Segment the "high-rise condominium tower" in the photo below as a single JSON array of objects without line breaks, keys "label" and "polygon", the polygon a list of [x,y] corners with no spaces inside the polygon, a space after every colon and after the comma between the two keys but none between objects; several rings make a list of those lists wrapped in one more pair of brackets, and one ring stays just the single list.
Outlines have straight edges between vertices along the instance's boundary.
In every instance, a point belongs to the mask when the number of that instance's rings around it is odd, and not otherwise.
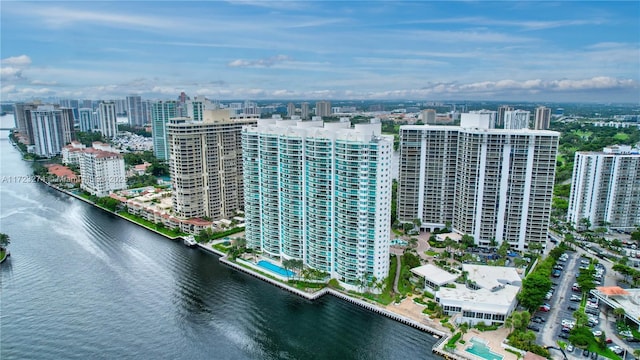
[{"label": "high-rise condominium tower", "polygon": [[287,116],[290,118],[295,115],[296,109],[295,104],[293,103],[288,103],[287,106]]},{"label": "high-rise condominium tower", "polygon": [[23,137],[23,141],[25,141],[29,144],[34,144],[34,138],[32,125],[31,118],[31,110],[35,110],[41,104],[38,102],[34,103],[15,103],[14,106],[15,121],[19,132]]},{"label": "high-rise condominium tower", "polygon": [[130,95],[126,97],[127,113],[129,125],[135,127],[140,127],[145,125],[146,121],[145,110],[143,107],[141,96],[137,95]]},{"label": "high-rise condominium tower", "polygon": [[196,121],[203,121],[203,118],[205,110],[214,110],[218,108],[218,104],[214,103],[207,99],[202,96],[196,96],[192,99],[188,99],[186,102],[187,116]]},{"label": "high-rise condominium tower", "polygon": [[376,278],[381,279],[388,277],[391,187],[391,156],[393,149],[393,137],[382,135],[380,123],[358,124],[351,128],[348,119],[335,123],[324,123],[320,121],[307,121],[260,119],[256,127],[244,127],[242,139],[243,152],[246,236],[248,246],[261,250],[270,256],[286,259],[300,259],[307,266],[330,274],[349,289],[357,289],[356,284]]},{"label": "high-rise condominium tower", "polygon": [[301,104],[301,119],[304,120],[308,120],[310,111],[309,110],[309,104],[308,102],[304,102],[302,103]]},{"label": "high-rise condominium tower", "polygon": [[398,189],[398,219],[402,222],[411,222],[415,219],[421,219],[422,227],[429,229],[442,228],[449,222],[456,233],[473,235],[476,243],[487,244],[493,239],[500,243],[506,240],[512,247],[522,250],[527,249],[531,243],[546,244],[555,172],[555,158],[557,153],[559,133],[549,131],[489,129],[485,127],[470,126],[464,113],[459,127],[443,126],[400,126],[400,167]]},{"label": "high-rise condominium tower", "polygon": [[97,120],[97,114],[90,108],[79,108],[79,117],[80,131],[85,132],[91,132],[97,130],[99,126],[99,122]]},{"label": "high-rise condominium tower", "polygon": [[505,111],[504,116],[504,129],[514,130],[519,129],[525,129],[529,128],[530,115],[530,111],[518,110],[514,110],[512,111]]},{"label": "high-rise condominium tower", "polygon": [[550,125],[551,117],[551,109],[543,106],[536,108],[534,125],[534,129],[539,130],[545,130],[549,129]]},{"label": "high-rise condominium tower", "polygon": [[199,122],[186,118],[178,118],[170,119],[166,126],[167,140],[169,144],[169,161],[173,193],[173,209],[179,217],[188,218],[208,217],[215,220],[232,216],[243,207],[243,190],[241,139],[242,126],[256,123],[257,117],[232,118],[228,109],[204,111],[203,121]]},{"label": "high-rise condominium tower", "polygon": [[101,102],[98,107],[98,111],[97,112],[99,121],[100,131],[104,137],[109,138],[113,138],[117,136],[117,128],[116,107],[114,102]]},{"label": "high-rise condominium tower", "polygon": [[35,153],[40,156],[51,157],[60,154],[62,147],[71,142],[75,136],[73,114],[72,109],[66,108],[60,108],[55,105],[39,105],[36,109],[28,110],[28,118],[30,119],[33,138],[33,143],[35,146]]},{"label": "high-rise condominium tower", "polygon": [[331,111],[331,102],[327,101],[318,101],[320,102],[316,102],[316,104],[315,115],[318,116],[322,117],[331,116],[332,112]]},{"label": "high-rise condominium tower", "polygon": [[502,128],[504,127],[505,119],[505,112],[508,111],[512,111],[515,109],[514,108],[507,105],[503,105],[498,108],[498,112],[496,122],[496,127],[498,128]]},{"label": "high-rise condominium tower", "polygon": [[573,173],[567,220],[577,228],[585,228],[587,224],[582,219],[588,219],[588,224],[593,227],[606,226],[616,229],[625,230],[632,230],[640,224],[640,149],[627,146],[611,146],[600,152],[576,152]]},{"label": "high-rise condominium tower", "polygon": [[166,132],[166,125],[169,121],[169,119],[177,117],[177,113],[179,104],[177,101],[158,101],[153,103],[152,108],[152,133],[154,156],[159,159],[165,160],[169,160],[169,149]]}]

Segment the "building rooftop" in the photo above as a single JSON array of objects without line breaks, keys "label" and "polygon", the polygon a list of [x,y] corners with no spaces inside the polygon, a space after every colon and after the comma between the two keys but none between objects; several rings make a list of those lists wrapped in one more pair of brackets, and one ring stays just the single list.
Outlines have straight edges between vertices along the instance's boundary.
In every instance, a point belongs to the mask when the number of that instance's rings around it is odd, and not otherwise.
[{"label": "building rooftop", "polygon": [[427,264],[422,266],[411,269],[411,272],[416,275],[427,279],[433,283],[439,286],[452,282],[460,275],[456,274],[452,274],[436,266],[431,264]]},{"label": "building rooftop", "polygon": [[463,271],[468,272],[467,279],[476,283],[481,288],[489,290],[496,289],[505,285],[513,285],[517,287],[521,285],[522,280],[516,269],[512,267],[504,267],[481,265],[463,264]]},{"label": "building rooftop", "polygon": [[472,290],[461,284],[455,284],[456,288],[442,287],[436,292],[436,296],[442,300],[455,300],[462,303],[465,303],[464,308],[467,310],[472,310],[486,312],[490,312],[507,307],[510,307],[521,287],[517,286],[507,285],[495,291],[484,289]]}]

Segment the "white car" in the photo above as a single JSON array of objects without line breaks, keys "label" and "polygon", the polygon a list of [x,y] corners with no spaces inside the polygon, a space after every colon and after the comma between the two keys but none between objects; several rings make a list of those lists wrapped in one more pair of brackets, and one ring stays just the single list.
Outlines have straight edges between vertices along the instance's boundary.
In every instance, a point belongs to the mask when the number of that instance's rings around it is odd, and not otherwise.
[{"label": "white car", "polygon": [[593,330],[593,335],[596,337],[598,337],[602,335],[602,331],[598,330],[594,331]]},{"label": "white car", "polygon": [[572,344],[568,344],[565,350],[567,351],[565,352],[572,352],[574,350],[574,346]]}]

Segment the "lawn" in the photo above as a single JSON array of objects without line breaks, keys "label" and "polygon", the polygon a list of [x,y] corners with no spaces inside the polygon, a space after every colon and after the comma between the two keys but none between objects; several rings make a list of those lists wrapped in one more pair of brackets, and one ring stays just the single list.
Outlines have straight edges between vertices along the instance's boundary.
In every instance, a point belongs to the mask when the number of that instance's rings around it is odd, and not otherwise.
[{"label": "lawn", "polygon": [[629,135],[625,133],[620,133],[622,132],[618,133],[613,137],[613,138],[618,141],[627,141],[629,139]]},{"label": "lawn", "polygon": [[426,255],[430,256],[434,257],[432,256],[437,256],[439,253],[432,250],[428,250],[424,252]]}]

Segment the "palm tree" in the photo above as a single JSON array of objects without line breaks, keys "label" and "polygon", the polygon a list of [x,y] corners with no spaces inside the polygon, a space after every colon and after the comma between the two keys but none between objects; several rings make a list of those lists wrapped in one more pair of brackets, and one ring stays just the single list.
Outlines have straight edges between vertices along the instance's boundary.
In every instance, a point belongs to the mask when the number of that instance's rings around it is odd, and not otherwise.
[{"label": "palm tree", "polygon": [[624,308],[617,308],[613,310],[613,314],[615,315],[617,319],[624,317],[625,313],[625,312]]},{"label": "palm tree", "polygon": [[9,245],[10,241],[9,235],[2,233],[0,233],[0,249],[4,250],[8,245]]}]

